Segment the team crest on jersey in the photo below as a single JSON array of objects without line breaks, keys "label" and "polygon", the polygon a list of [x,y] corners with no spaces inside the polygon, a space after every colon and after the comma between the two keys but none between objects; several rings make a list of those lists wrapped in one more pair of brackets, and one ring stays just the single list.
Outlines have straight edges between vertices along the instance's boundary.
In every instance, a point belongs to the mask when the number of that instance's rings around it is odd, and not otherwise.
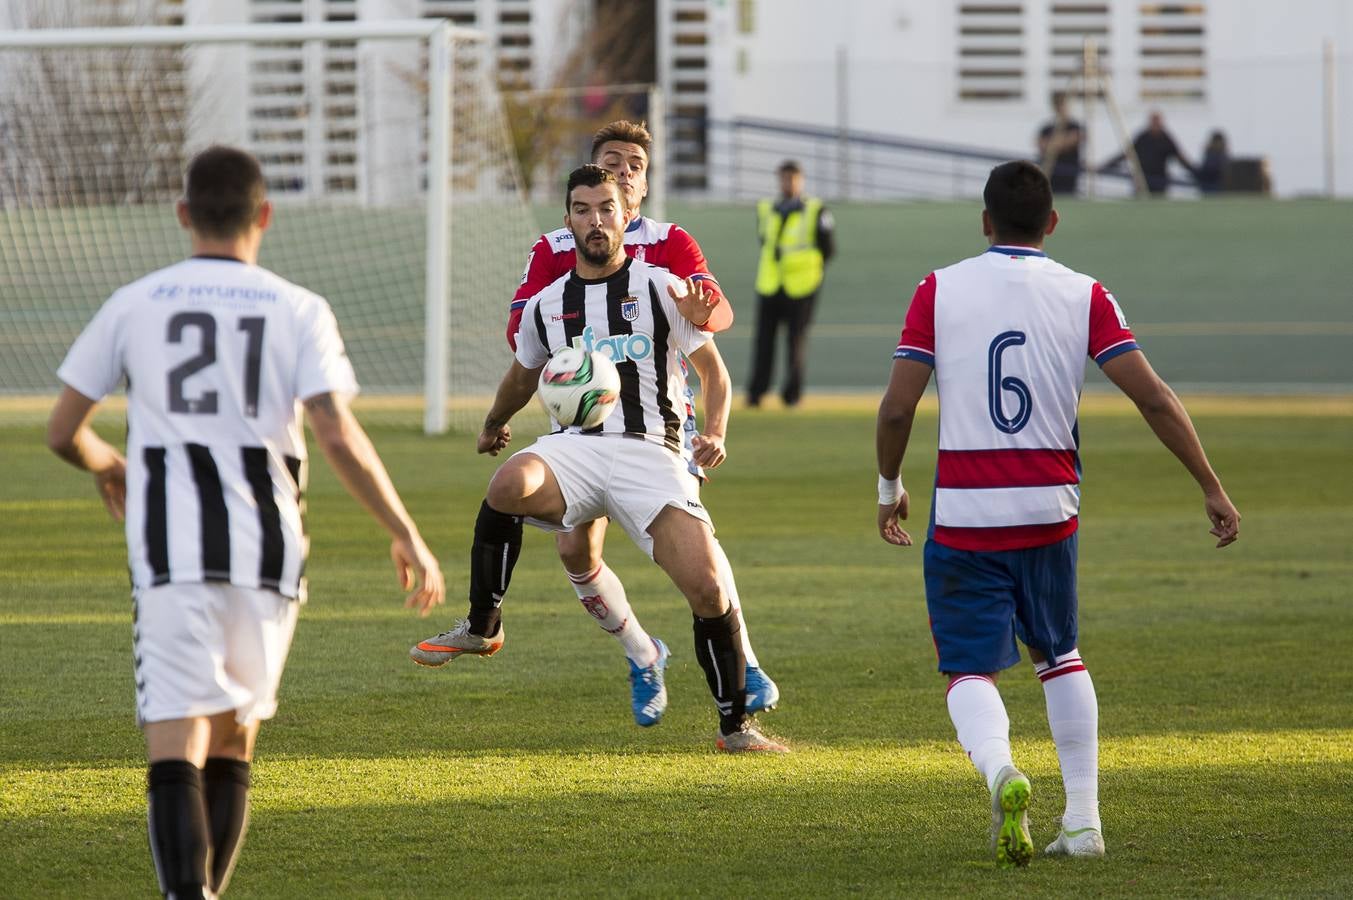
[{"label": "team crest on jersey", "polygon": [[639,317],[639,302],[637,298],[632,296],[628,296],[621,301],[620,309],[622,318],[631,322],[636,321]]}]

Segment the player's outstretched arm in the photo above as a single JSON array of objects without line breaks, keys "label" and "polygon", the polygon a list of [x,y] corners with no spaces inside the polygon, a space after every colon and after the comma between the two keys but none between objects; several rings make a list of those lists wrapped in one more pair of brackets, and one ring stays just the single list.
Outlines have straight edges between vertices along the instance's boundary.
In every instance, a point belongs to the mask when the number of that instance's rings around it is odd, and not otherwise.
[{"label": "player's outstretched arm", "polygon": [[1189,416],[1173,390],[1158,376],[1141,351],[1133,350],[1107,361],[1102,367],[1104,374],[1132,400],[1157,437],[1183,464],[1197,482],[1204,493],[1206,514],[1213,525],[1209,532],[1218,539],[1217,547],[1225,547],[1238,539],[1240,514],[1230,500],[1210,464]]},{"label": "player's outstretched arm", "polygon": [[492,405],[477,441],[477,452],[495,456],[509,445],[511,440],[510,419],[525,406],[537,389],[541,367],[527,368],[514,358],[499,386]]},{"label": "player's outstretched arm", "polygon": [[117,521],[123,521],[125,514],[126,485],[125,480],[126,463],[123,455],[96,434],[88,424],[98,403],[67,385],[58,399],[49,418],[47,434],[47,446],[57,455],[75,467],[91,472],[94,477],[97,491],[109,512]]},{"label": "player's outstretched arm", "polygon": [[422,617],[444,601],[444,582],[438,561],[425,544],[414,522],[407,512],[367,434],[352,414],[344,396],[327,392],[305,399],[304,405],[311,426],[321,450],[348,492],[364,506],[392,537],[391,555],[402,589],[411,592],[405,602],[406,608],[416,608]]},{"label": "player's outstretched arm", "polygon": [[715,307],[720,303],[720,295],[708,288],[704,281],[686,277],[683,285],[669,284],[667,288],[669,296],[673,301],[680,315],[693,325],[703,330],[716,330],[709,327]]},{"label": "player's outstretched arm", "polygon": [[701,284],[706,295],[701,306],[677,306],[682,316],[702,330],[711,333],[718,333],[726,330],[733,324],[734,316],[732,305],[723,294],[721,288],[709,269],[707,261],[700,246],[690,234],[678,226],[673,226],[669,234],[662,261],[658,263],[680,278],[689,279]]},{"label": "player's outstretched arm", "polygon": [[731,403],[731,380],[721,356],[714,342],[710,339],[687,357],[700,378],[704,412],[701,433],[693,439],[694,459],[697,465],[709,469],[717,467],[726,459],[725,439]]},{"label": "player's outstretched arm", "polygon": [[901,485],[900,472],[914,420],[916,408],[932,373],[931,366],[914,360],[896,359],[893,364],[889,384],[880,405],[876,427],[876,453],[880,484],[877,520],[880,536],[888,543],[899,546],[910,546],[913,542],[911,536],[899,523],[909,516],[909,496]]}]

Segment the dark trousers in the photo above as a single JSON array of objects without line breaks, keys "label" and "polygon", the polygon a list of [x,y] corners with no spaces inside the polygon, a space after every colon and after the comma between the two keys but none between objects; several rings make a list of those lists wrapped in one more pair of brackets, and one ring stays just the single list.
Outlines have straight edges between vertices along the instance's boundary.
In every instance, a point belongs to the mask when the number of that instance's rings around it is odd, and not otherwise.
[{"label": "dark trousers", "polygon": [[787,326],[787,342],[788,360],[781,394],[785,404],[791,406],[798,403],[802,394],[807,349],[807,336],[815,305],[816,293],[802,298],[790,299],[782,291],[772,296],[758,295],[758,310],[752,372],[748,390],[748,403],[756,406],[769,388],[774,364],[776,336],[781,324]]}]

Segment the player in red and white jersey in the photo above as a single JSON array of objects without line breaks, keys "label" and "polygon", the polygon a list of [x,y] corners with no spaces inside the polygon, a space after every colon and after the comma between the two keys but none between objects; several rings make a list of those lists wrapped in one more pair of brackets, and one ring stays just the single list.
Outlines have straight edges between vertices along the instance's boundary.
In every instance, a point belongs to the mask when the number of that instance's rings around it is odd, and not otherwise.
[{"label": "player in red and white jersey", "polygon": [[[346,403],[358,387],[332,312],[325,299],[256,265],[259,247],[273,215],[258,161],[234,147],[211,147],[195,157],[189,167],[178,220],[191,233],[193,257],[150,274],[114,293],[76,340],[57,374],[66,385],[49,419],[47,445],[66,461],[90,472],[113,517],[125,520],[132,593],[137,717],[148,746],[148,834],[161,890],[168,898],[215,897],[223,894],[242,843],[249,804],[250,764],[260,723],[275,714],[279,684],[302,600],[308,539],[302,518],[306,451],[301,415],[304,409],[325,455],[346,487],[391,534],[391,557],[406,589],[420,582],[406,603],[427,612],[444,598],[440,568],[405,510],[377,453]],[[125,378],[128,384],[126,456],[88,426],[97,406]]]},{"label": "player in red and white jersey", "polygon": [[1041,248],[1058,223],[1049,182],[1040,169],[1028,162],[1009,162],[993,169],[984,191],[983,232],[992,244],[986,253],[933,272],[920,283],[910,305],[879,415],[876,439],[879,476],[878,525],[885,542],[910,546],[911,536],[899,525],[911,506],[899,475],[917,404],[933,372],[940,401],[940,435],[930,527],[924,555],[927,604],[941,672],[948,676],[947,705],[960,742],[991,789],[996,858],[999,866],[1026,865],[1034,853],[1026,825],[1030,781],[1013,765],[1008,718],[996,684],[997,673],[1019,661],[1016,639],[1026,645],[1042,685],[1067,793],[1061,831],[1044,852],[1090,858],[1104,853],[1098,802],[1097,699],[1078,649],[1076,563],[1080,472],[1077,412],[1087,355],[1132,400],[1163,444],[1181,461],[1200,486],[1218,548],[1237,539],[1240,516],[1212,469],[1185,409],[1145,359],[1113,295],[1094,279],[1052,261]]},{"label": "player in red and white jersey", "polygon": [[[652,137],[642,124],[618,120],[603,127],[593,137],[591,162],[615,173],[634,216],[624,234],[624,251],[631,257],[667,269],[681,279],[692,278],[702,289],[699,296],[692,295],[680,308],[682,315],[698,327],[712,333],[723,332],[733,324],[733,310],[709,268],[701,248],[690,234],[674,223],[661,223],[641,215],[641,205],[648,192],[648,166]],[[572,270],[576,262],[575,238],[569,228],[565,227],[541,235],[531,249],[521,283],[510,303],[506,335],[510,347],[515,351],[522,312],[529,299]]]},{"label": "player in red and white jersey", "polygon": [[[709,269],[702,250],[694,238],[677,224],[656,222],[641,215],[641,205],[648,192],[648,166],[652,137],[642,124],[621,120],[604,125],[593,137],[592,162],[615,174],[634,217],[624,231],[624,251],[632,258],[667,269],[681,279],[690,279],[697,289],[676,302],[680,315],[705,332],[725,331],[733,322],[732,308]],[[556,536],[558,550],[572,586],[584,608],[597,620],[598,624],[621,642],[631,666],[641,671],[650,671],[658,659],[629,603],[622,583],[602,558],[608,519],[602,518]],[[508,343],[515,352],[523,311],[530,300],[573,270],[576,263],[576,240],[571,230],[566,227],[540,236],[530,252],[522,281],[511,302],[507,331]],[[731,600],[741,627],[739,633],[747,663],[746,679],[749,712],[775,708],[779,698],[778,686],[762,669],[750,641],[732,569],[717,539],[715,546],[722,586]],[[696,433],[693,393],[687,388],[682,439],[688,460],[691,456],[690,444]],[[431,652],[444,662],[460,647],[441,652],[426,641],[410,650],[415,660],[427,666]],[[639,704],[635,693],[635,715],[640,724],[651,724],[661,712],[648,704]],[[474,626],[497,628],[497,621]],[[692,474],[702,478],[699,468],[692,464]],[[438,636],[443,642],[461,640]],[[631,678],[638,691],[640,681]]]}]

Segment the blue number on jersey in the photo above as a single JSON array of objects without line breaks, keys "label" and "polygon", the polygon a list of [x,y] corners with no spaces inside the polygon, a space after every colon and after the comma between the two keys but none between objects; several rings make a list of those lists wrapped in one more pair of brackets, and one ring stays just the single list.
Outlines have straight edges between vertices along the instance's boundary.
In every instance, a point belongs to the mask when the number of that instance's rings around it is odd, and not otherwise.
[{"label": "blue number on jersey", "polygon": [[[1017,433],[1028,423],[1032,410],[1031,393],[1026,383],[1014,376],[1002,377],[1001,368],[1002,354],[1010,347],[1026,344],[1026,334],[1019,331],[1008,331],[996,336],[989,346],[988,389],[989,411],[991,418],[997,429],[1004,433],[1011,434]],[[1019,404],[1013,417],[1006,417],[1003,407],[1001,391],[1008,391],[1016,396]]]}]

